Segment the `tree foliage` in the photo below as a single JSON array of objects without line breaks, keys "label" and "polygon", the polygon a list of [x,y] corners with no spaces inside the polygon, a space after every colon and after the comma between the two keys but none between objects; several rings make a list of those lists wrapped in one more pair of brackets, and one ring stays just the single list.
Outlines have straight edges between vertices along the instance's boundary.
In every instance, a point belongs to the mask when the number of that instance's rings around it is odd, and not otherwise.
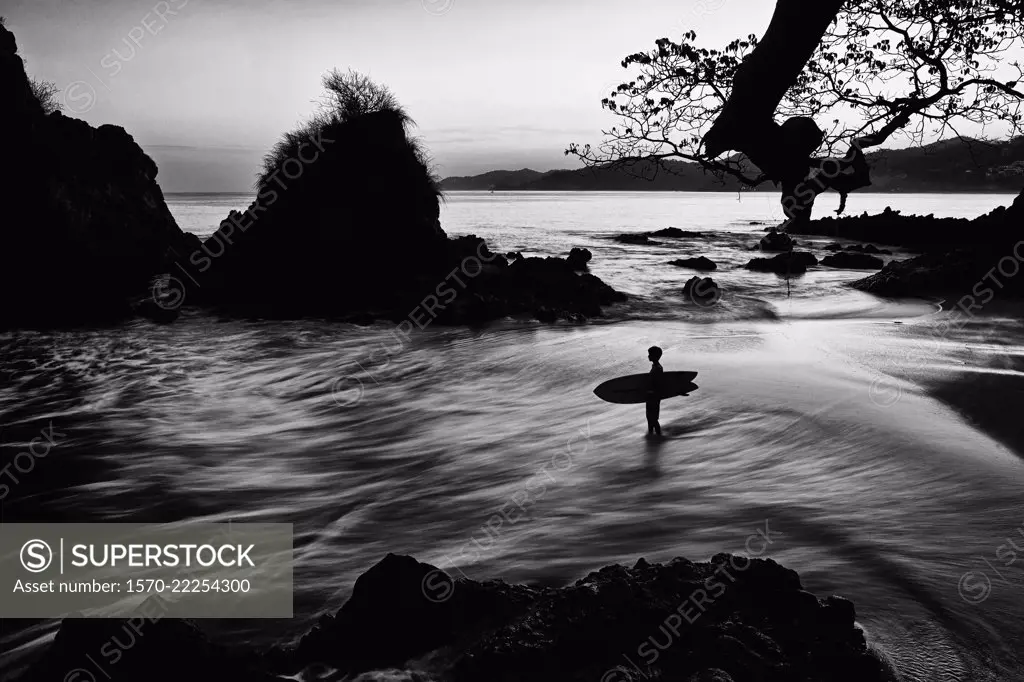
[{"label": "tree foliage", "polygon": [[[868,184],[862,150],[881,144],[898,135],[915,144],[935,136],[959,135],[964,124],[971,124],[973,135],[1015,135],[1021,133],[1024,72],[1018,59],[1024,52],[1024,10],[1018,0],[860,0],[847,2],[826,31],[817,48],[774,112],[779,122],[797,117],[813,118],[825,135],[819,150],[826,156],[807,160],[811,176],[828,160],[842,158],[847,168],[856,163],[857,171],[829,185],[843,193]],[[659,39],[654,50],[628,55],[621,64],[632,76],[602,100],[602,106],[619,117],[619,124],[604,132],[605,139],[596,147],[572,144],[566,153],[577,155],[588,165],[611,163],[627,166],[640,159],[664,160],[673,158],[696,162],[715,174],[730,175],[750,186],[777,179],[762,173],[739,155],[707,155],[703,140],[730,97],[737,69],[759,44],[755,35],[735,40],[719,50],[699,47],[695,32],[689,31],[677,41]]]},{"label": "tree foliage", "polygon": [[62,107],[59,97],[60,90],[55,83],[35,78],[29,78],[31,92],[39,103],[45,114],[50,114],[56,112],[61,111]]},{"label": "tree foliage", "polygon": [[[322,83],[325,91],[319,102],[319,108],[309,119],[284,135],[265,156],[255,186],[258,191],[265,188],[274,176],[289,159],[298,158],[302,147],[317,139],[326,131],[360,117],[381,112],[391,114],[405,129],[415,124],[390,89],[353,70],[343,71],[334,69],[323,76]],[[428,170],[428,174],[436,193],[440,195],[440,183],[432,169],[432,161],[422,145],[417,139],[408,138],[407,142],[417,158]]]}]

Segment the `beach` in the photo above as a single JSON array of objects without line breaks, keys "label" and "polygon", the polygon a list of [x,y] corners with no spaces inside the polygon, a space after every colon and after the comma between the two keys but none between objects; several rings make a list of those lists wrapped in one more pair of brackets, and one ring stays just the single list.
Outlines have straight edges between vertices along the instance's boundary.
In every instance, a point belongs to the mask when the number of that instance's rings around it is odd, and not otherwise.
[{"label": "beach", "polygon": [[[1007,538],[1022,546],[1024,474],[1015,409],[1024,341],[1018,309],[1004,300],[953,326],[938,301],[887,301],[844,287],[858,272],[819,268],[792,280],[742,269],[777,205],[772,196],[499,195],[455,192],[442,209],[447,232],[483,236],[494,250],[556,256],[577,245],[594,251],[590,270],[631,298],[588,324],[505,321],[470,329],[429,325],[396,335],[397,325],[225,319],[187,307],[172,327],[136,320],[116,329],[3,333],[0,402],[5,424],[56,429],[53,450],[7,495],[4,520],[17,521],[20,509],[47,509],[52,521],[282,521],[295,524],[295,619],[287,622],[203,621],[208,632],[257,643],[290,642],[326,611],[342,605],[355,578],[388,552],[405,553],[476,580],[495,577],[533,584],[563,584],[609,563],[708,557],[717,552],[749,553],[745,540],[760,530],[770,541],[766,554],[800,573],[808,590],[850,598],[868,637],[911,679],[1007,679],[1024,669],[1014,645],[1024,634],[1016,615],[1024,604],[1023,560],[1006,553]],[[662,403],[663,442],[647,440],[642,406],[603,404],[591,391],[606,378],[647,371],[646,348],[661,345],[665,370],[698,370],[697,392]],[[701,308],[680,293],[691,271],[665,264],[672,258],[702,254],[716,260],[721,302]],[[50,621],[4,630],[9,671],[55,631]],[[613,236],[671,226],[705,233],[700,239],[659,239],[659,246],[620,245]],[[933,198],[951,215],[974,215],[1009,200],[996,194]],[[205,208],[171,196],[169,205],[184,229],[200,232]],[[856,210],[905,205],[897,195],[864,195]],[[45,475],[62,482],[59,493],[38,484]],[[819,253],[825,239],[799,239]]]}]

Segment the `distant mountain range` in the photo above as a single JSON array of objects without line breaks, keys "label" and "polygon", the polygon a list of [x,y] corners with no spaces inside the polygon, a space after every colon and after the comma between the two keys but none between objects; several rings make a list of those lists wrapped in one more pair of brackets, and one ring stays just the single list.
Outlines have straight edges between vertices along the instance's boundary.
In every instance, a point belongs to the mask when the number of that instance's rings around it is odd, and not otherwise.
[{"label": "distant mountain range", "polygon": [[[861,191],[900,192],[965,192],[994,191],[1019,192],[1024,185],[1024,136],[1009,141],[994,143],[965,138],[940,141],[929,145],[895,150],[881,150],[868,154],[872,169],[872,186]],[[728,178],[723,181],[705,172],[697,164],[678,161],[668,161],[671,172],[660,170],[656,173],[652,163],[638,163],[628,170],[605,167],[540,172],[530,169],[492,171],[481,175],[445,178],[441,183],[443,190],[553,191],[737,191],[742,187],[738,181]],[[758,190],[775,191],[771,183],[764,183]]]}]

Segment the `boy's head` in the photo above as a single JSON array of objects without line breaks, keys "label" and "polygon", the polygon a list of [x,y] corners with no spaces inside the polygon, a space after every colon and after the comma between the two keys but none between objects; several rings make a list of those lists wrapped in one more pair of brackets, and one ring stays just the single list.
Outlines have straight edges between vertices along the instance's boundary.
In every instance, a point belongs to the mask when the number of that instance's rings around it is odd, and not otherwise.
[{"label": "boy's head", "polygon": [[657,346],[653,346],[648,349],[648,357],[651,362],[657,362],[662,356],[662,349]]}]

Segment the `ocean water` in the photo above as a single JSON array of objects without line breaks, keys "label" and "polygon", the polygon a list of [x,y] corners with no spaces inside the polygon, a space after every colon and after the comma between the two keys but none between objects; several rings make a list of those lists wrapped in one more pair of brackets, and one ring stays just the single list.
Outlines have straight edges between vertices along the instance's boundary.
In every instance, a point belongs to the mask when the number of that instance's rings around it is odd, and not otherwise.
[{"label": "ocean water", "polygon": [[[452,193],[441,210],[449,234],[478,234],[498,250],[557,256],[578,245],[593,250],[592,272],[632,298],[593,323],[548,325],[510,320],[475,329],[428,327],[403,339],[388,322],[364,328],[341,324],[226,320],[188,309],[169,327],[136,320],[122,328],[0,335],[0,423],[22,427],[52,423],[65,437],[4,503],[4,519],[146,520],[277,521],[296,525],[296,617],[291,621],[204,621],[204,627],[226,638],[289,641],[344,601],[356,577],[388,552],[408,553],[468,577],[551,582],[572,580],[609,563],[750,552],[753,546],[800,572],[807,590],[853,599],[868,637],[911,680],[1023,680],[1024,549],[1024,516],[1024,467],[1019,454],[976,425],[1020,416],[1024,336],[1020,309],[997,298],[975,318],[947,329],[936,301],[885,301],[843,286],[864,273],[821,268],[791,280],[741,269],[767,224],[779,220],[778,198],[770,194]],[[660,344],[666,370],[698,370],[697,392],[662,403],[663,442],[646,440],[643,407],[603,404],[591,391],[602,380],[647,370],[646,347]],[[1002,195],[855,195],[849,210],[875,212],[889,205],[907,212],[971,217],[1013,200]],[[245,196],[169,195],[169,206],[184,229],[208,235],[230,208],[245,208]],[[666,261],[701,253],[715,260],[722,301],[704,309],[682,296],[682,283],[693,274]],[[14,672],[54,633],[54,622],[4,628],[0,666]],[[670,227],[702,232],[702,237],[644,246],[619,245],[611,236]],[[985,419],[959,412],[938,397],[978,390],[981,385],[996,406]],[[820,258],[828,238],[801,238]],[[515,506],[515,522],[494,519]]]}]

